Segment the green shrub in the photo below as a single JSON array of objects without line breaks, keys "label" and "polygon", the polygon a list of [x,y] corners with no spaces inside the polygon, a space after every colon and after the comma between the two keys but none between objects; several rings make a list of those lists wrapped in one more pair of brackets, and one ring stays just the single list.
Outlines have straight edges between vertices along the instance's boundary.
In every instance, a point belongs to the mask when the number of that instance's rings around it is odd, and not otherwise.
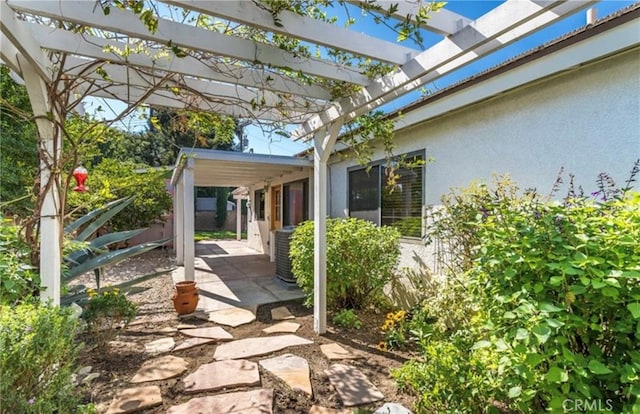
[{"label": "green shrub", "polygon": [[11,220],[3,219],[0,217],[0,304],[7,305],[15,304],[32,295],[38,292],[40,284],[38,275],[30,264],[30,250],[26,244],[21,241],[19,234],[19,227],[12,224]]},{"label": "green shrub", "polygon": [[470,346],[469,337],[461,333],[447,340],[435,340],[428,343],[422,350],[423,359],[407,361],[401,368],[390,370],[400,389],[417,396],[415,407],[415,413],[454,413],[458,414],[499,413],[495,403],[505,396],[500,387],[500,378],[495,366],[496,356],[490,354],[489,350],[472,353],[467,352]]},{"label": "green shrub", "polygon": [[89,299],[83,312],[82,317],[87,323],[88,331],[98,347],[99,348],[104,348],[108,341],[112,340],[116,335],[119,329],[123,329],[134,319],[137,309],[136,305],[129,300],[124,294],[121,294],[118,288],[105,288],[98,292],[92,289],[88,290]]},{"label": "green shrub", "polygon": [[334,315],[332,320],[334,325],[349,329],[360,329],[362,326],[362,324],[358,317],[352,309],[344,309],[339,311]]},{"label": "green shrub", "polygon": [[[327,220],[327,306],[331,309],[360,309],[371,305],[379,306],[382,301],[386,301],[383,295],[383,288],[390,280],[399,257],[399,234],[397,230],[389,227],[378,227],[367,221],[354,218]],[[292,262],[292,269],[298,283],[306,294],[306,304],[310,306],[313,302],[314,224],[311,220],[298,225],[292,237],[290,247],[290,255]]]},{"label": "green shrub", "polygon": [[[521,413],[564,412],[566,401],[580,401],[590,406],[598,403],[614,412],[640,413],[640,239],[640,193],[620,192],[601,187],[596,200],[573,194],[562,203],[546,202],[533,191],[520,196],[514,184],[501,180],[494,190],[481,185],[445,199],[445,209],[439,213],[444,221],[433,226],[441,242],[457,254],[448,267],[463,282],[472,309],[457,316],[444,307],[445,302],[432,301],[424,308],[429,314],[449,313],[455,317],[433,333],[432,340],[421,343],[423,362],[407,364],[393,374],[402,386],[420,395],[420,412],[491,412],[496,404]],[[460,284],[444,285],[442,297],[457,297],[451,290]],[[475,400],[469,398],[466,390],[477,393]]]},{"label": "green shrub", "polygon": [[71,376],[73,371],[78,349],[74,341],[76,329],[76,321],[70,317],[69,309],[48,306],[41,304],[23,303],[14,307],[0,306],[0,393],[2,397],[0,407],[2,413],[69,413],[74,411],[76,402]]}]

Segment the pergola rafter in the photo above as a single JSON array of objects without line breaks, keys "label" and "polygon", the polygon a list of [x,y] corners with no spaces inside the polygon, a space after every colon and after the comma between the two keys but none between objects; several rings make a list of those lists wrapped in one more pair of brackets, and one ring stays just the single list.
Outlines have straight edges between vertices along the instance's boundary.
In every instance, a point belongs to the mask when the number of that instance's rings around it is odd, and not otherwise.
[{"label": "pergola rafter", "polygon": [[[228,1],[215,3],[195,0],[167,0],[167,3],[203,13],[256,27],[273,33],[277,33],[366,57],[379,61],[400,65],[405,63],[416,54],[416,50],[391,42],[370,36],[308,17],[303,16],[284,10],[277,15],[277,23],[271,12],[265,7],[261,7],[250,1]],[[321,38],[316,35],[322,33]]]},{"label": "pergola rafter", "polygon": [[110,51],[115,50],[120,51],[125,50],[127,43],[49,27],[31,23],[17,22],[17,26],[26,27],[40,45],[47,50],[125,64],[132,67],[167,71],[208,80],[238,85],[242,85],[271,91],[307,97],[313,99],[328,100],[332,97],[328,91],[316,85],[303,84],[278,73],[251,68],[216,62],[210,63],[205,60],[200,60],[192,56],[178,57],[164,53],[157,57],[162,51],[152,51],[151,56],[136,53],[125,56]]},{"label": "pergola rafter", "polygon": [[[372,34],[357,33],[309,16],[302,16],[286,10],[273,12],[262,1],[146,0],[160,16],[155,16],[158,30],[152,31],[134,11],[111,6],[108,16],[102,7],[110,2],[59,0],[42,1],[0,0],[1,58],[25,80],[37,119],[40,136],[42,193],[46,195],[41,212],[41,243],[48,250],[41,255],[41,275],[47,289],[43,298],[59,302],[60,236],[62,213],[56,191],[60,188],[58,162],[62,138],[52,133],[56,124],[48,116],[51,103],[47,94],[73,89],[77,94],[115,98],[134,104],[147,104],[212,112],[279,125],[300,123],[294,135],[296,139],[313,140],[314,156],[313,161],[315,240],[314,278],[315,328],[320,334],[326,330],[326,226],[327,162],[343,124],[385,104],[596,2],[592,0],[508,0],[474,21],[445,9],[432,13],[424,28],[441,36],[442,40],[423,51],[389,42]],[[177,188],[176,215],[185,219],[177,223],[177,256],[185,265],[185,277],[193,277],[193,194],[189,192],[195,182],[192,156],[197,157],[199,151],[193,151],[179,160],[174,179]],[[399,5],[390,17],[408,22],[420,12],[421,1],[378,1],[382,6]],[[398,65],[394,71],[374,76],[358,65],[368,62]],[[184,17],[199,14],[234,30],[219,29],[215,26],[203,27]],[[230,167],[218,178],[240,186],[243,172]],[[294,45],[309,45],[308,49],[268,43],[283,36]],[[366,9],[370,0],[351,0],[349,5]],[[276,174],[283,169],[264,166],[264,174]],[[165,10],[177,11],[183,20],[173,20]],[[315,47],[319,52],[318,56],[311,56]]]}]

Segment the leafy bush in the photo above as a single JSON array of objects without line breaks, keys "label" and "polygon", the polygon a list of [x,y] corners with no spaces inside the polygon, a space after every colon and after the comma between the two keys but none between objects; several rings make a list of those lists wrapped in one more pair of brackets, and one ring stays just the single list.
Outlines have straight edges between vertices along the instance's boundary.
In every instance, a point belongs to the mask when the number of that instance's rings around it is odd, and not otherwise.
[{"label": "leafy bush", "polygon": [[362,324],[358,317],[352,309],[344,309],[339,311],[334,315],[332,320],[335,325],[349,329],[360,329],[362,326]]},{"label": "leafy bush", "polygon": [[415,413],[454,413],[458,414],[498,413],[498,408],[492,403],[505,396],[500,387],[500,376],[496,375],[495,366],[496,356],[491,354],[488,349],[481,352],[469,353],[470,342],[468,336],[460,334],[446,340],[432,340],[422,350],[422,359],[408,361],[399,369],[391,371],[400,389],[417,396]]},{"label": "leafy bush", "polygon": [[[517,197],[517,189],[511,182],[499,181],[496,189],[475,185],[469,192],[456,194],[445,200],[444,222],[433,227],[442,230],[437,234],[459,255],[452,264],[451,270],[466,271],[465,282],[470,299],[478,308],[466,322],[451,325],[446,344],[440,336],[422,346],[424,362],[408,364],[394,373],[401,385],[420,394],[423,409],[441,412],[487,412],[501,404],[518,412],[531,413],[544,411],[563,412],[566,401],[584,401],[609,406],[615,412],[640,412],[640,242],[640,194],[629,191],[617,192],[601,186],[597,201],[573,193],[562,203],[545,202],[533,191]],[[473,402],[465,393],[464,388],[477,393]],[[476,380],[482,378],[484,385]]]},{"label": "leafy bush", "polygon": [[76,321],[70,317],[70,310],[31,303],[22,303],[14,307],[0,306],[0,361],[0,395],[2,395],[1,408],[2,413],[69,413],[75,410],[76,400],[72,383],[72,374],[79,346],[74,343]]},{"label": "leafy bush", "polygon": [[21,239],[19,233],[20,229],[9,220],[0,218],[0,304],[7,305],[15,304],[39,291],[39,276],[30,264],[30,249]]},{"label": "leafy bush", "polygon": [[[383,289],[391,278],[399,257],[399,234],[397,230],[389,227],[378,227],[367,221],[354,218],[327,220],[327,306],[331,309],[358,309],[373,305],[378,305],[384,300]],[[292,236],[290,247],[290,255],[292,262],[292,269],[298,283],[306,294],[306,304],[310,306],[313,302],[314,224],[311,220],[298,225]]]},{"label": "leafy bush", "polygon": [[89,300],[82,314],[82,318],[86,321],[89,332],[99,348],[105,347],[108,341],[112,340],[116,335],[118,329],[124,328],[134,319],[137,309],[136,305],[129,300],[118,288],[106,288],[100,292],[90,289],[88,292]]}]

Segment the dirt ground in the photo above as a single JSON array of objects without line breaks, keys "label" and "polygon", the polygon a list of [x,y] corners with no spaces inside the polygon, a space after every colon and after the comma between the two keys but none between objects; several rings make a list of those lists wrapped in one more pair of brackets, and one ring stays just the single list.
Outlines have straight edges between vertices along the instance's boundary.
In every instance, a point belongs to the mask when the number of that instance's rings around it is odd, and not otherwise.
[{"label": "dirt ground", "polygon": [[[302,306],[301,301],[289,301],[259,306],[255,322],[235,328],[223,327],[236,339],[266,336],[261,330],[275,323],[271,318],[270,309],[285,305],[295,317],[295,322],[302,325],[295,334],[313,341],[312,345],[297,346],[268,355],[249,359],[255,361],[287,353],[292,353],[306,359],[310,366],[313,397],[291,389],[283,382],[260,367],[262,387],[274,389],[274,413],[307,413],[313,404],[331,408],[343,408],[339,398],[324,372],[332,363],[321,353],[320,345],[335,342],[347,349],[362,355],[361,359],[338,361],[357,367],[385,396],[384,401],[358,408],[372,411],[384,402],[397,402],[411,409],[414,401],[413,397],[398,391],[389,373],[389,369],[401,366],[409,356],[398,352],[382,352],[377,349],[377,345],[383,338],[380,327],[386,316],[372,312],[358,313],[363,325],[359,330],[342,329],[332,325],[330,320],[327,334],[319,336],[313,332],[313,310]],[[101,375],[89,385],[81,385],[85,403],[94,402],[100,411],[104,412],[113,398],[119,391],[132,386],[129,381],[145,360],[155,357],[144,352],[144,344],[169,335],[159,331],[164,328],[175,327],[180,323],[189,323],[199,327],[214,326],[214,323],[196,319],[180,320],[174,310],[171,300],[173,290],[171,275],[164,275],[140,284],[147,290],[129,296],[138,306],[138,315],[129,327],[120,333],[107,352],[95,352],[91,344],[91,338],[81,337],[86,343],[80,358],[81,366],[90,366]],[[162,389],[163,405],[140,412],[147,413],[163,413],[173,405],[184,403],[194,397],[220,394],[220,391],[193,395],[184,395],[184,385],[181,379],[198,368],[202,364],[212,362],[216,345],[210,344],[170,353],[186,359],[189,363],[189,370],[178,378],[153,383]],[[122,276],[130,277],[137,273],[141,274],[172,265],[168,253],[158,251],[147,254],[137,260],[133,259],[109,270],[104,285],[117,283]],[[177,344],[187,337],[178,332],[172,335]],[[240,387],[228,391],[239,391],[249,389]]]}]

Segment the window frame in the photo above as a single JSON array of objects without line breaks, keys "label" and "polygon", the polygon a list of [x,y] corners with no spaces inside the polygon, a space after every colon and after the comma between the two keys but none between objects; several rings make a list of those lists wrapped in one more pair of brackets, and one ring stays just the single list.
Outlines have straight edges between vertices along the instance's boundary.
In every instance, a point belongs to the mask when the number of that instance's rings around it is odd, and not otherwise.
[{"label": "window frame", "polygon": [[[380,159],[371,162],[364,166],[358,165],[347,168],[347,180],[346,199],[348,216],[353,218],[351,204],[352,199],[351,194],[351,174],[352,172],[365,170],[370,167],[377,167],[378,183],[377,217],[374,223],[379,226],[382,225],[383,211],[382,212],[384,187],[383,182],[385,181],[384,170],[387,163],[387,159]],[[411,236],[401,235],[401,239],[412,240],[418,240],[424,237],[425,232],[424,217],[424,209],[426,197],[425,184],[425,169],[423,164],[421,170],[422,176],[420,208],[421,229],[420,236]],[[421,158],[426,161],[426,151],[423,149],[421,150],[407,152],[394,157],[394,159],[399,158],[423,157]]]}]

